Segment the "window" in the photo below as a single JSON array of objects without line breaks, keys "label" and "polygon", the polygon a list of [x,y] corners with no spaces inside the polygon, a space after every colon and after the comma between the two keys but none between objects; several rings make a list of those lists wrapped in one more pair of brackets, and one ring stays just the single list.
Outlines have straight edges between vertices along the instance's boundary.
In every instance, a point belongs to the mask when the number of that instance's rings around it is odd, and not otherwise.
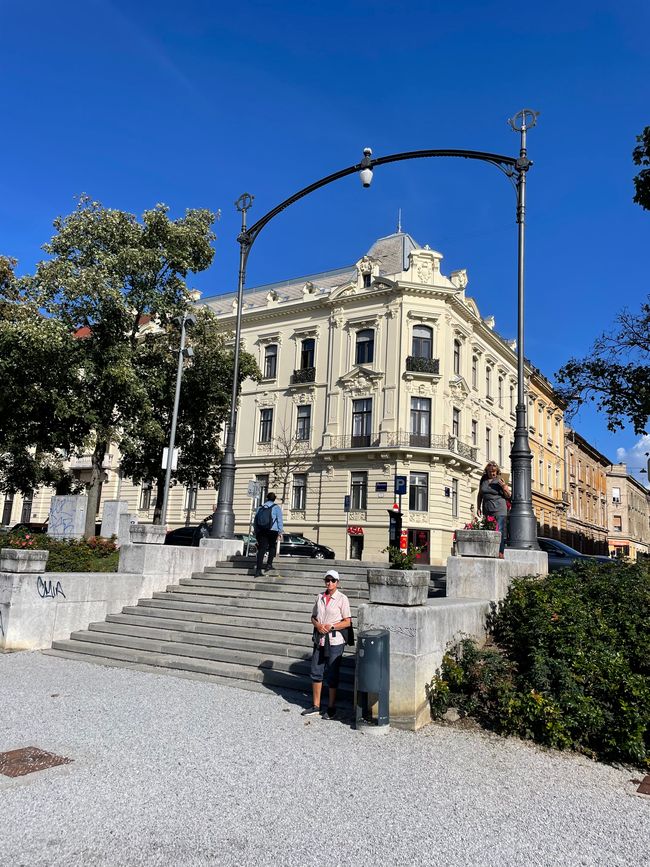
[{"label": "window", "polygon": [[492,369],[490,366],[486,366],[485,375],[485,379],[486,395],[487,399],[492,397],[491,393],[492,375]]},{"label": "window", "polygon": [[267,496],[269,489],[269,474],[264,474],[262,475],[256,475],[255,478],[260,487],[259,503],[262,503],[266,501]]},{"label": "window", "polygon": [[272,434],[273,409],[271,408],[260,409],[260,417],[259,440],[260,443],[267,443],[271,442]]},{"label": "window", "polygon": [[618,515],[613,515],[613,528],[615,532],[622,532],[622,516]]},{"label": "window", "polygon": [[498,461],[499,467],[503,467],[504,460],[503,447],[503,436],[499,434],[498,437]]},{"label": "window", "polygon": [[453,408],[452,413],[452,435],[456,437],[460,437],[460,410],[456,408]]},{"label": "window", "polygon": [[295,510],[304,511],[306,507],[307,479],[307,474],[293,474],[292,499],[292,509]]},{"label": "window", "polygon": [[544,412],[542,404],[538,408],[538,432],[541,440],[543,439],[544,433]]},{"label": "window", "polygon": [[371,329],[365,329],[358,332],[356,336],[356,348],[355,361],[357,365],[362,364],[368,364],[373,362],[374,358],[374,331]]},{"label": "window", "polygon": [[351,509],[354,511],[365,511],[367,507],[367,496],[368,476],[367,472],[353,472],[351,475]]},{"label": "window", "polygon": [[315,340],[312,338],[302,340],[301,347],[300,368],[303,369],[313,368],[315,359]]},{"label": "window", "polygon": [[419,358],[432,359],[432,346],[433,342],[432,335],[432,329],[426,326],[416,326],[413,328],[412,343],[412,355]]},{"label": "window", "polygon": [[613,487],[612,490],[612,502],[615,503],[620,503],[621,497],[620,492],[620,488],[618,487]]},{"label": "window", "polygon": [[33,502],[33,493],[30,492],[29,494],[25,494],[23,500],[21,511],[21,515],[20,519],[21,523],[29,523],[31,519],[32,510]]},{"label": "window", "polygon": [[416,446],[420,446],[428,448],[430,444],[431,418],[431,398],[411,398],[411,399],[410,424],[410,444]]},{"label": "window", "polygon": [[540,459],[539,462],[539,484],[540,488],[544,488],[544,463],[542,459]]},{"label": "window", "polygon": [[503,379],[500,375],[498,378],[498,403],[499,407],[503,407]]},{"label": "window", "polygon": [[452,517],[458,517],[459,484],[457,479],[452,479],[452,498],[451,496],[452,502],[451,504],[452,508]]},{"label": "window", "polygon": [[410,473],[409,496],[409,508],[411,511],[428,512],[428,473]]},{"label": "window", "polygon": [[196,510],[197,506],[198,484],[192,484],[186,488],[185,497],[185,511],[191,512]]},{"label": "window", "polygon": [[151,506],[152,484],[150,481],[143,481],[141,487],[139,509],[143,511],[149,511]]},{"label": "window", "polygon": [[311,427],[311,410],[312,408],[310,404],[298,406],[297,415],[296,440],[301,441],[305,441],[310,439]]},{"label": "window", "polygon": [[453,345],[453,371],[455,375],[461,375],[461,343],[459,339],[455,339]]},{"label": "window", "polygon": [[7,525],[11,523],[11,515],[13,507],[14,497],[14,493],[7,493],[5,496],[3,508],[2,523],[3,525]]},{"label": "window", "polygon": [[509,398],[510,414],[514,413],[514,386],[510,385],[509,394]]},{"label": "window", "polygon": [[372,284],[372,275],[369,273],[364,273],[363,276],[363,287],[366,288],[370,288]]},{"label": "window", "polygon": [[486,427],[485,432],[485,455],[486,461],[490,461],[491,447],[491,428]]},{"label": "window", "polygon": [[478,389],[478,358],[475,354],[472,357],[472,388],[476,390]]},{"label": "window", "polygon": [[372,398],[365,398],[353,400],[352,429],[352,447],[364,447],[370,445],[371,436],[372,414]]},{"label": "window", "polygon": [[478,445],[478,422],[473,419],[471,423],[471,438],[473,447]]},{"label": "window", "polygon": [[277,374],[277,359],[278,347],[276,344],[267,345],[265,352],[264,367],[264,378],[271,379],[275,379]]}]

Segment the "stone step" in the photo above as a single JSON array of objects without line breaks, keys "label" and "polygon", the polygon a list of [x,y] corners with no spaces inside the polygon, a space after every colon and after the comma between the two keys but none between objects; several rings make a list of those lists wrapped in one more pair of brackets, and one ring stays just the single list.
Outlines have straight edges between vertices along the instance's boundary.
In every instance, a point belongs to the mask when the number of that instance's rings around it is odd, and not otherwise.
[{"label": "stone step", "polygon": [[233,634],[197,632],[175,626],[166,626],[157,620],[146,624],[117,622],[112,618],[107,621],[91,623],[88,631],[101,635],[114,634],[158,641],[176,642],[235,650],[243,650],[262,655],[283,656],[300,659],[310,659],[312,651],[310,636],[289,636],[290,639],[300,639],[283,641],[282,635],[249,630],[249,635],[237,634],[238,630],[233,630]]},{"label": "stone step", "polygon": [[[213,676],[217,682],[231,683],[236,686],[238,682],[256,683],[311,693],[311,682],[308,676],[292,672],[281,671],[270,668],[252,668],[248,666],[187,657],[149,651],[98,645],[70,640],[54,641],[53,648],[49,653],[71,659],[75,659],[109,665],[113,662],[124,663],[140,670],[150,667],[152,671],[162,668],[180,672],[188,672]],[[349,697],[353,690],[353,683],[345,679],[342,673],[339,690],[342,695]]]},{"label": "stone step", "polygon": [[280,617],[272,618],[265,617],[261,614],[255,617],[237,616],[222,613],[219,606],[211,606],[216,612],[197,611],[195,605],[187,604],[185,608],[178,608],[172,603],[163,606],[163,600],[141,600],[138,606],[128,606],[123,609],[123,615],[133,615],[151,618],[166,618],[191,622],[198,624],[213,624],[219,626],[231,626],[235,628],[268,629],[289,634],[303,633],[311,635],[313,628],[309,620],[305,618],[290,621]]},{"label": "stone step", "polygon": [[[364,563],[358,566],[352,566],[348,564],[330,560],[321,560],[309,558],[288,557],[276,557],[273,562],[274,569],[281,573],[294,573],[299,571],[310,574],[323,576],[330,569],[334,569],[339,572],[343,581],[348,577],[366,578],[368,568],[380,568],[387,567],[387,563]],[[233,569],[254,570],[256,565],[255,559],[236,558],[232,560],[219,562],[214,566],[205,567],[209,570],[222,570]]]},{"label": "stone step", "polygon": [[[242,573],[220,574],[197,572],[192,574],[190,578],[181,579],[183,583],[190,581],[199,582],[208,586],[230,587],[250,591],[265,591],[272,592],[287,589],[308,593],[312,599],[325,588],[321,582],[311,582],[299,576],[288,578],[277,577],[252,580],[250,577],[241,575]],[[359,581],[352,584],[346,582],[345,586],[341,586],[342,592],[349,596],[369,591],[367,581]]]},{"label": "stone step", "polygon": [[[178,585],[169,585],[169,587],[191,588],[195,590],[201,588],[214,595],[234,598],[253,597],[257,599],[277,601],[293,600],[307,603],[313,605],[317,596],[310,590],[297,586],[291,587],[275,585],[271,587],[266,586],[261,589],[250,590],[245,588],[225,587],[217,580],[192,579],[181,579]],[[346,594],[350,600],[367,601],[369,596],[368,589],[361,591],[353,590]]]},{"label": "stone step", "polygon": [[190,612],[213,614],[221,614],[233,618],[261,618],[267,620],[280,620],[292,624],[292,629],[294,623],[305,623],[310,624],[310,612],[279,609],[266,607],[258,608],[246,608],[242,606],[230,606],[218,601],[205,602],[200,600],[200,597],[192,597],[188,599],[182,599],[179,594],[155,593],[153,599],[142,599],[138,601],[138,606],[147,607],[151,606],[182,610]]},{"label": "stone step", "polygon": [[[244,608],[255,609],[264,609],[270,611],[301,613],[309,619],[313,608],[313,601],[304,601],[296,600],[289,595],[285,598],[261,599],[248,595],[239,597],[223,596],[206,588],[193,588],[184,586],[170,585],[166,592],[159,591],[153,594],[153,599],[160,599],[165,598],[166,594],[180,601],[205,603],[213,600],[222,604],[230,609]],[[354,617],[357,607],[356,600],[350,600],[350,606]]]},{"label": "stone step", "polygon": [[[256,668],[271,668],[278,671],[291,672],[309,676],[310,666],[309,656],[303,655],[298,659],[282,655],[239,648],[233,649],[220,646],[204,646],[200,644],[183,641],[173,641],[161,637],[151,638],[132,635],[83,630],[71,633],[70,641],[93,645],[126,648],[151,652],[158,654],[171,654],[176,656],[215,661]],[[344,670],[342,667],[341,676],[353,677],[353,670],[347,663]]]},{"label": "stone step", "polygon": [[[220,636],[256,641],[268,638],[275,642],[302,647],[311,647],[312,628],[310,624],[299,631],[280,630],[274,621],[264,621],[269,625],[255,627],[235,622],[230,618],[223,618],[223,622],[208,622],[201,620],[170,617],[164,610],[157,612],[159,616],[148,616],[142,613],[148,609],[132,608],[128,613],[116,614],[109,614],[106,619],[107,623],[159,628],[168,630],[216,637]],[[91,624],[90,629],[94,628],[97,624]],[[157,609],[150,609],[155,615]]]},{"label": "stone step", "polygon": [[[215,673],[225,674],[229,667],[236,672],[235,676],[259,681],[256,673],[273,672],[287,677],[294,676],[309,680],[310,663],[308,659],[297,659],[216,648],[208,648],[176,642],[170,642],[86,631],[72,633],[71,639],[53,642],[53,649],[73,651],[77,650],[86,654],[131,660],[136,662],[147,661],[168,666],[166,657],[170,656],[176,666],[187,670],[204,671],[216,666]],[[354,677],[353,668],[346,664],[341,670],[341,682],[351,687]]]}]

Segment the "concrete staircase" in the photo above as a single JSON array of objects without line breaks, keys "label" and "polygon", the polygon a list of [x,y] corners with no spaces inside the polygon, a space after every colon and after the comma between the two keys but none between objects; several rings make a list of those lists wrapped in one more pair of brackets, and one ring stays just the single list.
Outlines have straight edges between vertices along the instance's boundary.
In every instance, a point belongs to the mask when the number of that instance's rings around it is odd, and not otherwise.
[{"label": "concrete staircase", "polygon": [[[238,558],[217,565],[154,594],[153,599],[140,599],[136,606],[125,607],[120,614],[108,615],[105,622],[91,623],[87,630],[74,632],[68,640],[54,641],[50,654],[92,662],[153,670],[162,668],[189,676],[198,674],[223,682],[309,690],[309,664],[312,650],[310,614],[317,593],[322,590],[324,573],[329,568],[337,568],[342,577],[341,588],[350,600],[354,622],[358,605],[368,599],[367,570],[371,564],[315,560],[304,558],[276,558],[277,574],[255,579],[253,558]],[[353,692],[354,654],[350,647],[343,659],[340,688],[343,693]]]}]

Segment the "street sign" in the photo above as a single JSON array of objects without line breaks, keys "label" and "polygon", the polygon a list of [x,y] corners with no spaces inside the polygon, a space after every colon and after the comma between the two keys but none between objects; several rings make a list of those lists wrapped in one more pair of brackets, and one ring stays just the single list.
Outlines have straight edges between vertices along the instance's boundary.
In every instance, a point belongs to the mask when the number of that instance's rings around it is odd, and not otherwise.
[{"label": "street sign", "polygon": [[256,480],[250,480],[248,483],[248,487],[247,492],[248,496],[255,498],[260,495],[261,487],[260,483]]},{"label": "street sign", "polygon": [[395,495],[403,495],[407,493],[407,476],[395,475]]},{"label": "street sign", "polygon": [[[171,467],[172,471],[177,469],[177,464],[179,453],[179,448],[174,448],[173,450]],[[166,470],[167,466],[169,451],[169,447],[164,447],[162,460],[161,467]]]},{"label": "street sign", "polygon": [[350,511],[351,499],[349,495],[344,496],[344,510],[346,513]]},{"label": "street sign", "polygon": [[386,482],[376,482],[375,487],[375,491],[379,493],[380,492],[387,492],[388,487],[388,483]]}]

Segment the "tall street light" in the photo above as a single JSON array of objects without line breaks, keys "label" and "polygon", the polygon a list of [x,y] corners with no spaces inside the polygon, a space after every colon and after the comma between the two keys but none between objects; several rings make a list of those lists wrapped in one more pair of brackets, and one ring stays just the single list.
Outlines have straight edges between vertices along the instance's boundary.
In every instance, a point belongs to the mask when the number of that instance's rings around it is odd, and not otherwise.
[{"label": "tall street light", "polygon": [[[185,359],[190,359],[193,355],[192,347],[186,347],[186,328],[196,325],[196,316],[185,310],[182,316],[175,317],[172,321],[175,325],[180,326],[180,341],[178,353],[178,359],[174,401],[166,465],[163,500],[161,512],[161,523],[164,527],[166,523],[167,511],[173,464],[173,460],[181,387],[184,364]],[[197,301],[201,294],[194,290],[189,294],[192,300]]]},{"label": "tall street light", "polygon": [[371,148],[365,148],[361,162],[316,181],[282,202],[267,213],[249,228],[246,227],[246,213],[253,201],[251,194],[242,194],[235,207],[242,213],[242,229],[237,239],[240,246],[240,257],[231,414],[223,460],[217,506],[214,515],[211,534],[216,538],[233,538],[235,520],[233,502],[235,471],[236,404],[238,396],[239,360],[243,298],[247,261],[253,243],[267,223],[292,204],[324,186],[357,172],[365,189],[371,185],[374,167],[394,162],[433,157],[457,157],[490,163],[502,171],[515,187],[517,201],[516,220],[518,227],[518,327],[517,350],[518,401],[516,409],[516,426],[511,460],[512,464],[512,506],[510,514],[510,547],[537,550],[537,534],[536,521],[532,506],[531,479],[532,455],[529,448],[524,373],[524,295],[525,205],[526,175],[532,164],[527,155],[526,131],[535,125],[538,113],[524,108],[508,121],[512,129],[520,133],[520,147],[519,158],[484,152],[456,149],[440,149],[405,152],[373,159]]}]

